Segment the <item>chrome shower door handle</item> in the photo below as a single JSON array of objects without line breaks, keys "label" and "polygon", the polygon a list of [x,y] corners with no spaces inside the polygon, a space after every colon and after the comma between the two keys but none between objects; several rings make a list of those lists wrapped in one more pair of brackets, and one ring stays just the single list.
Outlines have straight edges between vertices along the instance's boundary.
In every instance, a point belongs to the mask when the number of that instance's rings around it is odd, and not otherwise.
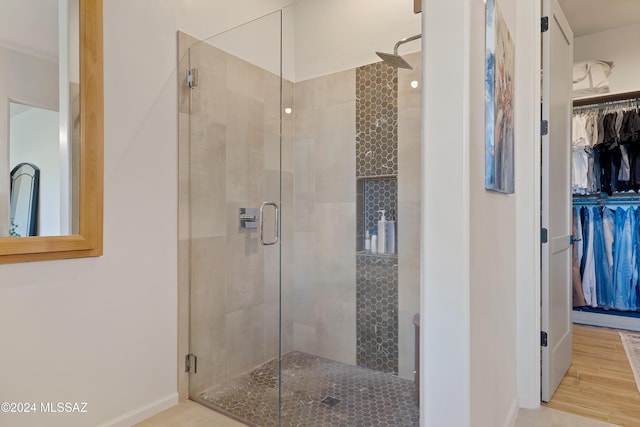
[{"label": "chrome shower door handle", "polygon": [[[266,246],[273,245],[277,243],[279,239],[279,208],[277,203],[273,202],[263,202],[260,208],[259,222],[260,234],[260,240],[262,244]],[[264,237],[264,208],[267,206],[273,206],[275,210],[275,233],[274,240],[269,242],[265,242]]]}]

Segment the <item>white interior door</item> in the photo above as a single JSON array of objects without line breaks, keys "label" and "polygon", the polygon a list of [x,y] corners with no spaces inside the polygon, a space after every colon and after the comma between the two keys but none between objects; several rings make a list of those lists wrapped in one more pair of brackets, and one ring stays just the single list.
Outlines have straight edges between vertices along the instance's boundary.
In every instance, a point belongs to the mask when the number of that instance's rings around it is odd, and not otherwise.
[{"label": "white interior door", "polygon": [[[548,18],[548,30],[542,34],[542,66],[543,70],[542,99],[542,119],[548,121],[548,134],[542,137],[542,179],[541,222],[543,229],[541,261],[542,270],[541,275],[541,326],[543,335],[541,351],[542,373],[542,400],[548,403],[572,362],[571,309],[571,246],[570,242],[571,226],[570,218],[571,208],[570,157],[572,91],[573,34],[556,0],[543,0],[543,16]],[[546,332],[546,346],[544,337]]]}]

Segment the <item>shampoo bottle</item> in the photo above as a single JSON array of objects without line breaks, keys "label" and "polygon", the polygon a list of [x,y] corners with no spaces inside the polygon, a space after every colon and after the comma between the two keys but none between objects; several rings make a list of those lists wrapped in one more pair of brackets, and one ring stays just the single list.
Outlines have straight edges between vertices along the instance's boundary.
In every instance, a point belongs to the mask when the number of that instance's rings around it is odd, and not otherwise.
[{"label": "shampoo bottle", "polygon": [[396,222],[391,220],[386,222],[386,231],[385,235],[386,241],[386,246],[385,251],[386,253],[395,254],[396,252]]},{"label": "shampoo bottle", "polygon": [[377,234],[375,226],[372,230],[371,241],[371,253],[376,253],[378,245],[377,244]]},{"label": "shampoo bottle", "polygon": [[381,218],[378,222],[377,226],[378,242],[378,253],[385,253],[386,247],[386,227],[385,210],[378,210],[381,214]]}]

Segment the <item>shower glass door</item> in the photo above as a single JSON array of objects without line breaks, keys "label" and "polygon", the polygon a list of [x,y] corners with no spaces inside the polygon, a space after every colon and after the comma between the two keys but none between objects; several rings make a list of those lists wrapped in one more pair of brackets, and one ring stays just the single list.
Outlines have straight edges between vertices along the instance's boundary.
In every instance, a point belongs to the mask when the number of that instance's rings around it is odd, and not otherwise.
[{"label": "shower glass door", "polygon": [[280,357],[283,345],[291,345],[281,342],[281,301],[288,297],[283,289],[282,254],[287,241],[287,223],[291,210],[292,178],[282,176],[283,140],[283,83],[281,68],[281,12],[277,12],[190,46],[188,54],[188,72],[184,83],[188,88],[189,120],[190,302],[190,351],[192,358],[188,390],[191,398],[233,417],[263,426],[277,426],[280,422]]}]

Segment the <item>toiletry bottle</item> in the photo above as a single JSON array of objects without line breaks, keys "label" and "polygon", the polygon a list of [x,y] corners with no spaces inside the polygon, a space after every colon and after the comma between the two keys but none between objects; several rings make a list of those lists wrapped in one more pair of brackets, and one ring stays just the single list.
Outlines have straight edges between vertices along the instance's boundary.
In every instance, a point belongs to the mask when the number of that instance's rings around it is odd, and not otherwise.
[{"label": "toiletry bottle", "polygon": [[385,235],[386,241],[386,246],[385,251],[386,253],[395,254],[396,252],[396,221],[388,220],[386,223],[386,231]]},{"label": "toiletry bottle", "polygon": [[364,246],[365,251],[370,251],[371,249],[371,241],[370,234],[369,230],[366,230]]},{"label": "toiletry bottle", "polygon": [[381,218],[377,224],[378,246],[378,253],[385,253],[386,247],[386,227],[385,210],[378,210],[381,214]]},{"label": "toiletry bottle", "polygon": [[376,253],[377,251],[378,244],[377,239],[377,232],[375,226],[372,230],[371,235],[371,253]]}]

